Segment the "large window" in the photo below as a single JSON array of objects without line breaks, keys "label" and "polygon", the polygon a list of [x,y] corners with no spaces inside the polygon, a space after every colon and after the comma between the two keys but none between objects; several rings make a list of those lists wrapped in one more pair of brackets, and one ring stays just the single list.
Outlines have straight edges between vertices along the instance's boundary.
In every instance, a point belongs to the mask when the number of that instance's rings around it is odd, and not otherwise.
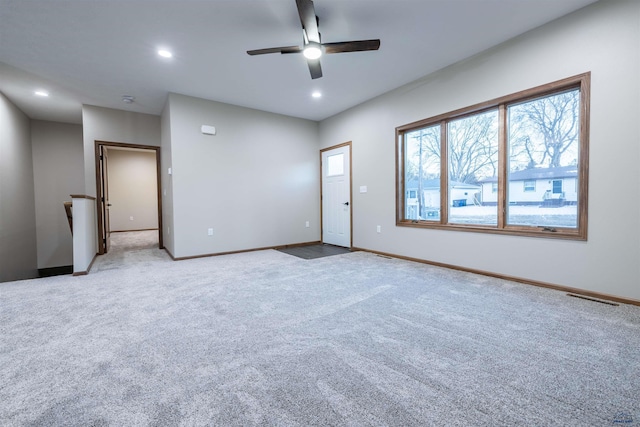
[{"label": "large window", "polygon": [[440,181],[441,163],[440,165],[441,149],[440,138],[441,134],[440,125],[436,125],[415,129],[406,133],[404,168],[405,172],[405,188],[409,197],[404,200],[405,219],[412,220],[439,221],[439,215],[441,199],[440,193],[441,189]]},{"label": "large window", "polygon": [[587,196],[589,91],[590,73],[581,75],[396,128],[398,160],[397,225],[405,226],[477,231],[587,240]]}]

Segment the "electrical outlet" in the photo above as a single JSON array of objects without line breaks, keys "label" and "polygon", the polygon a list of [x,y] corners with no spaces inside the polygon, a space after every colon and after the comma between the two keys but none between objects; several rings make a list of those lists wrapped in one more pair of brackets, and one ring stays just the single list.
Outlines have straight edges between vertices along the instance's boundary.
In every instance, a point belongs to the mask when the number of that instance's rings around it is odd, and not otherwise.
[{"label": "electrical outlet", "polygon": [[131,215],[129,218],[130,221],[133,221],[134,219],[133,215],[132,217]]},{"label": "electrical outlet", "polygon": [[213,228],[208,228],[208,236],[213,236]]},{"label": "electrical outlet", "polygon": [[377,225],[377,233],[381,233],[381,226],[379,225]]},{"label": "electrical outlet", "polygon": [[310,225],[309,221],[306,221],[305,223],[305,227],[308,228],[310,227]]}]

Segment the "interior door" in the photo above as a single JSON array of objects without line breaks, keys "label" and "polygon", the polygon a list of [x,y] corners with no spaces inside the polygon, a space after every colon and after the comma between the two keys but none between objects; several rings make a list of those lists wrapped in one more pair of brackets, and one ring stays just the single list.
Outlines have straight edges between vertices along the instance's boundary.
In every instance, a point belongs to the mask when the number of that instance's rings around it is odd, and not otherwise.
[{"label": "interior door", "polygon": [[351,247],[351,171],[351,144],[347,143],[321,151],[322,187],[322,242],[343,247]]},{"label": "interior door", "polygon": [[106,147],[99,145],[100,153],[100,159],[99,163],[101,182],[99,187],[100,191],[99,199],[101,204],[102,215],[103,221],[100,235],[101,239],[100,245],[103,249],[103,253],[107,253],[110,248],[110,234],[109,207],[111,206],[109,202],[108,179],[108,151]]}]

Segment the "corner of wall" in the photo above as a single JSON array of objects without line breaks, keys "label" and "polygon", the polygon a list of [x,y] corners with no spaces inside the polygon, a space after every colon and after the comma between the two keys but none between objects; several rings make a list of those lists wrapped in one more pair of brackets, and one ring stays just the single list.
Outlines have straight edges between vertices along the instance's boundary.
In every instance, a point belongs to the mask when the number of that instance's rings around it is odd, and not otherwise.
[{"label": "corner of wall", "polygon": [[170,107],[172,94],[169,94],[161,115],[161,171],[160,169],[161,179],[162,209],[163,217],[162,221],[163,227],[162,233],[164,246],[171,255],[175,253],[173,201],[173,193],[172,176],[168,174],[168,169],[172,167],[172,152],[171,145],[172,141],[171,134],[171,118]]},{"label": "corner of wall", "polygon": [[30,124],[29,118],[3,94],[0,93],[0,162],[0,281],[10,281],[37,277],[37,249],[33,163]]}]

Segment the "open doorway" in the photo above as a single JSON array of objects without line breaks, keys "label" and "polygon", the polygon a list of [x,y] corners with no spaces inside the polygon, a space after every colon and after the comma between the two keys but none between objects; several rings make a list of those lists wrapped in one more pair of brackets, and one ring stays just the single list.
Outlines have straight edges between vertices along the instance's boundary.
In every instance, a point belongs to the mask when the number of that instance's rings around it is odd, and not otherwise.
[{"label": "open doorway", "polygon": [[104,254],[109,251],[112,232],[129,231],[157,230],[158,248],[163,249],[162,224],[162,202],[160,172],[160,147],[99,141],[95,141],[95,152],[97,199],[98,254]]}]

